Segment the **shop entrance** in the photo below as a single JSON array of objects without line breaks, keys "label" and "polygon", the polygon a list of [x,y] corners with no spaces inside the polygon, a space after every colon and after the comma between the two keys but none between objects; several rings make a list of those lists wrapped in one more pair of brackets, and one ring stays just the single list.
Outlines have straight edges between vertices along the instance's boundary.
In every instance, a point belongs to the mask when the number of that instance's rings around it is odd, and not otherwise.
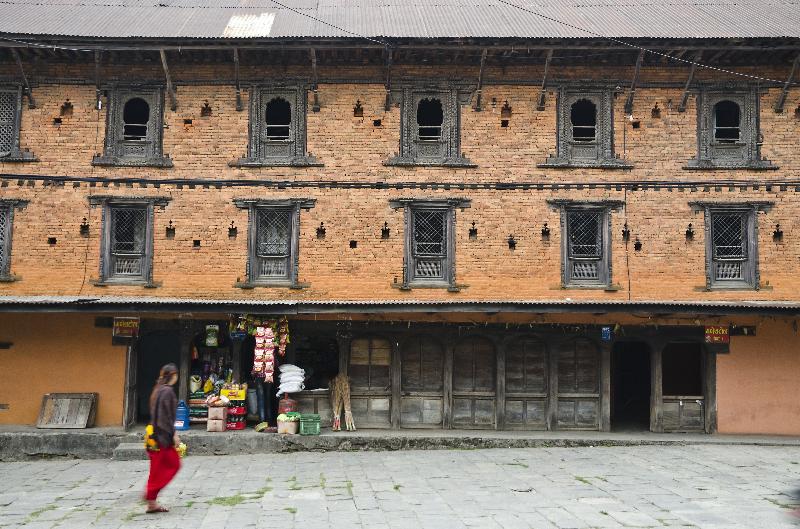
[{"label": "shop entrance", "polygon": [[612,394],[611,417],[611,426],[614,431],[634,430],[638,431],[649,430],[650,420],[651,377],[650,349],[644,342],[619,342],[614,345],[612,352],[612,373],[611,390]]},{"label": "shop entrance", "polygon": [[454,348],[452,378],[452,428],[494,428],[496,424],[496,355],[494,346],[488,339],[477,337],[470,337],[461,340]]},{"label": "shop entrance", "polygon": [[173,363],[177,366],[180,366],[181,339],[178,331],[166,330],[159,330],[143,334],[139,339],[136,350],[137,354],[136,403],[136,422],[141,423],[146,423],[150,421],[149,399],[152,389],[158,377],[161,367],[169,363]]},{"label": "shop entrance", "polygon": [[401,353],[401,407],[400,414],[401,428],[441,428],[443,424],[444,402],[443,392],[444,370],[444,351],[442,345],[436,340],[426,337],[413,337],[403,343]]},{"label": "shop entrance", "polygon": [[705,429],[705,405],[703,377],[705,370],[703,356],[703,346],[699,343],[674,343],[667,345],[662,354],[663,400],[663,431],[701,431]]}]

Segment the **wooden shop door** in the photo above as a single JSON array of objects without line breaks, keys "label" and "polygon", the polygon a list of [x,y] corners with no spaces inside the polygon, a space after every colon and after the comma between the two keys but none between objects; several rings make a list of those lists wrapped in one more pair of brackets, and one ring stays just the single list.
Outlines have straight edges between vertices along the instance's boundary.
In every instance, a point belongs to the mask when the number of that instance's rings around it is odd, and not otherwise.
[{"label": "wooden shop door", "polygon": [[451,423],[453,428],[496,428],[496,372],[497,368],[495,348],[489,340],[477,337],[469,337],[461,341],[455,346],[453,355],[452,392],[452,419]]},{"label": "wooden shop door", "polygon": [[392,392],[391,383],[392,349],[389,340],[377,337],[365,337],[352,340],[350,348],[348,372],[351,382],[351,405],[355,423],[358,428],[391,428],[391,400]]},{"label": "wooden shop door", "polygon": [[547,348],[544,341],[536,337],[524,337],[513,340],[506,348],[505,369],[505,427],[511,429],[542,430],[547,429],[548,395],[548,373]]},{"label": "wooden shop door", "polygon": [[443,424],[444,396],[444,350],[440,343],[430,338],[414,336],[402,343],[401,356],[401,378],[400,425],[404,428],[441,428]]}]

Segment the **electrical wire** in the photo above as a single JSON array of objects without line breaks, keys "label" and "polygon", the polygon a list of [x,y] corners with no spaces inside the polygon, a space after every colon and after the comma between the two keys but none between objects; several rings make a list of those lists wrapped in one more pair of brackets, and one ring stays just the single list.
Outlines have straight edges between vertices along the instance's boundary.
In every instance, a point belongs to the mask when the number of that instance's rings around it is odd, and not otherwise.
[{"label": "electrical wire", "polygon": [[670,60],[711,70],[718,72],[741,77],[768,82],[783,84],[785,81],[749,74],[738,72],[701,63],[696,61],[679,58],[616,38],[603,35],[594,31],[566,22],[505,0],[495,0],[503,4],[529,13],[547,20],[601,39],[606,40],[641,51],[666,58]]},{"label": "electrical wire", "polygon": [[316,17],[288,6],[275,0],[269,0],[273,3],[283,8],[305,17],[309,18],[315,21],[351,35],[376,43],[389,47],[388,43],[384,41],[373,38],[351,31],[345,29]]}]

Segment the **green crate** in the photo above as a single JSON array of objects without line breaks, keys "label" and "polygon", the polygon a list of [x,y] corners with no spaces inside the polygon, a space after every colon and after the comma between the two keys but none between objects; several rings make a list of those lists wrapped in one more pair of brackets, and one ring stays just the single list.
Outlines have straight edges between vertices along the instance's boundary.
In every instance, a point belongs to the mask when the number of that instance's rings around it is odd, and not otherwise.
[{"label": "green crate", "polygon": [[320,416],[317,414],[304,414],[300,416],[299,433],[301,435],[320,435]]}]

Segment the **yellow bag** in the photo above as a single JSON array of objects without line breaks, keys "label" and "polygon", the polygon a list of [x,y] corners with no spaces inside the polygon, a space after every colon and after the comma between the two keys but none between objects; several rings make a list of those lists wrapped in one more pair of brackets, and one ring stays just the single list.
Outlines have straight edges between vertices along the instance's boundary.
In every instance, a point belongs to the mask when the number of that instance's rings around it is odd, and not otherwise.
[{"label": "yellow bag", "polygon": [[151,451],[159,451],[159,446],[155,438],[153,437],[154,433],[154,428],[152,424],[148,424],[145,429],[144,440],[144,446],[146,450]]}]

